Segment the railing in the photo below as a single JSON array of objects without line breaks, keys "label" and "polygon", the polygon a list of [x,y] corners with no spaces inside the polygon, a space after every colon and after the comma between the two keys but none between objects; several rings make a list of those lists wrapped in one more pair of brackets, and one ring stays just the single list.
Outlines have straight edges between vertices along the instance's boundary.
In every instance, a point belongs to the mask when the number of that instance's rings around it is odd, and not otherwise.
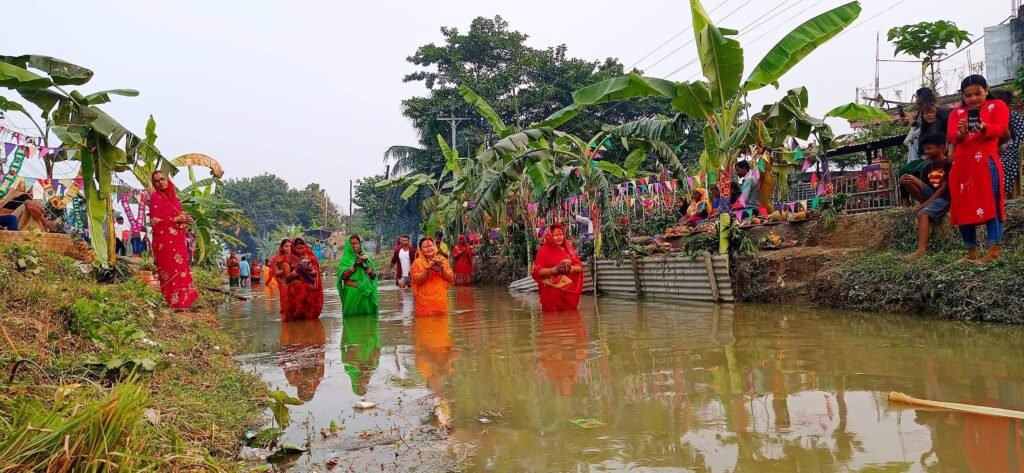
[{"label": "railing", "polygon": [[[861,170],[850,174],[835,176],[831,180],[834,192],[838,194],[845,194],[850,197],[846,204],[845,211],[850,212],[860,212],[878,210],[899,205],[898,181],[895,170],[886,165],[875,164],[865,167]],[[780,187],[776,186],[773,196],[774,202],[796,202],[813,199],[817,196],[817,189],[812,187],[808,182],[801,181],[791,182],[787,193],[783,193]]]}]

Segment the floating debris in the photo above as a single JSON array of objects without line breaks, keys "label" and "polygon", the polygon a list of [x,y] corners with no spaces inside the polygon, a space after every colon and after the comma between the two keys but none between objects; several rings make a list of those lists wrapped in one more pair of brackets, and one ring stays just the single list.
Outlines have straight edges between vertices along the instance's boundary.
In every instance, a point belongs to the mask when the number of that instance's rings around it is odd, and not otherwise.
[{"label": "floating debris", "polygon": [[592,429],[606,426],[607,424],[603,422],[596,419],[577,419],[569,421],[578,427],[585,429]]},{"label": "floating debris", "polygon": [[375,408],[376,404],[372,402],[364,401],[359,401],[354,403],[353,408],[363,410]]}]

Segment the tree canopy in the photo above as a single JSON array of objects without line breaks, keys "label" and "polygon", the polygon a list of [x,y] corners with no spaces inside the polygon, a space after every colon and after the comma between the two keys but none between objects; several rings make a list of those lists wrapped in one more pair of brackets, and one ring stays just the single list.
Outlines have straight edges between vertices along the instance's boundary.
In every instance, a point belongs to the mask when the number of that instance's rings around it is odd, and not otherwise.
[{"label": "tree canopy", "polygon": [[307,228],[317,227],[332,230],[340,227],[341,215],[337,206],[323,191],[319,184],[313,183],[302,189],[291,188],[285,180],[273,174],[263,174],[259,176],[225,180],[222,187],[225,197],[240,204],[243,212],[253,224],[254,231],[242,231],[238,238],[247,245],[247,250],[256,251],[258,239],[278,228],[297,225]]}]

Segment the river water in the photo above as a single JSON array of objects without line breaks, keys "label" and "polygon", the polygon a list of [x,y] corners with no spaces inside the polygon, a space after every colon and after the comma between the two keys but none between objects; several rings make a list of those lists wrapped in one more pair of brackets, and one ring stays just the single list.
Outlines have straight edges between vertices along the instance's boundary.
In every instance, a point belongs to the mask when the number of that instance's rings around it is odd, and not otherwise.
[{"label": "river water", "polygon": [[[869,472],[1024,472],[1024,428],[1020,421],[901,408],[885,401],[890,390],[922,398],[1024,410],[1024,328],[949,322],[908,317],[774,306],[665,303],[584,297],[578,314],[541,315],[535,295],[513,295],[498,287],[452,290],[452,316],[415,318],[409,291],[381,287],[381,316],[342,319],[336,291],[328,290],[323,317],[317,321],[281,324],[274,295],[255,290],[252,300],[233,306],[224,316],[247,347],[240,360],[274,386],[306,402],[292,408],[288,442],[311,445],[312,452],[290,459],[289,470],[323,470],[326,463],[337,471],[396,470],[524,471]],[[447,434],[437,428],[437,412],[452,419]],[[357,410],[352,403],[363,400],[377,403],[376,409]],[[337,434],[319,433],[333,421],[343,429]]]}]

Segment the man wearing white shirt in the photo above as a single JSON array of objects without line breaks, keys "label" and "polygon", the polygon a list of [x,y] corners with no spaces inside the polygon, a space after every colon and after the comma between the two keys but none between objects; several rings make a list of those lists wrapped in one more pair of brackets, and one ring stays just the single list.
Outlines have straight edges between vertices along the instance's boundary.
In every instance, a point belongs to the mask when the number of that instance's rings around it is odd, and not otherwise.
[{"label": "man wearing white shirt", "polygon": [[126,225],[123,217],[118,215],[114,227],[116,242],[116,253],[121,256],[126,256],[127,254],[125,243],[130,232],[130,228]]}]

